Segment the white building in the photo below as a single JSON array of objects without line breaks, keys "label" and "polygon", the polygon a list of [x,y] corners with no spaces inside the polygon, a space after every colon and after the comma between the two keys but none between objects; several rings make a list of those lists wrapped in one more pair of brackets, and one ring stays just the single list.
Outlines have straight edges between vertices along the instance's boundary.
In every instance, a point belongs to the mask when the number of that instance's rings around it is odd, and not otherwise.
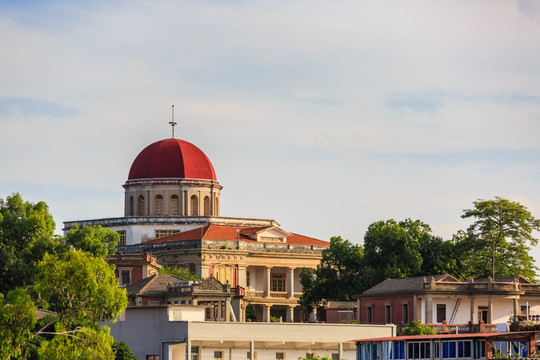
[{"label": "white building", "polygon": [[108,324],[111,328],[111,334],[116,340],[126,341],[138,359],[159,360],[266,360],[285,359],[294,360],[304,356],[327,356],[333,359],[355,359],[355,343],[349,340],[363,338],[395,336],[395,326],[391,325],[320,324],[296,323],[258,323],[218,322],[204,321],[204,307],[184,306],[171,305],[158,307],[129,307],[117,323]]}]

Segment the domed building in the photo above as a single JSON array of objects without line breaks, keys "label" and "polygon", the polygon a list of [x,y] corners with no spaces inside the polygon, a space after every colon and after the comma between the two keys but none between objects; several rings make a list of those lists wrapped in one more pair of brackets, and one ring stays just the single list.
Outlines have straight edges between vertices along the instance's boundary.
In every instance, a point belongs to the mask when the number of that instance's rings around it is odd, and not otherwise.
[{"label": "domed building", "polygon": [[132,164],[127,181],[124,185],[125,191],[125,216],[219,216],[219,201],[220,191],[222,187],[217,180],[213,165],[203,151],[187,141],[171,138],[153,143],[140,152]]},{"label": "domed building", "polygon": [[300,273],[303,268],[316,268],[320,261],[322,250],[329,246],[329,242],[285,231],[272,219],[263,219],[224,217],[220,215],[220,195],[222,188],[218,180],[212,163],[203,151],[189,142],[172,137],[152,143],[145,148],[134,158],[125,185],[124,217],[64,222],[64,230],[68,231],[76,222],[79,226],[100,225],[118,232],[120,236],[119,254],[115,262],[123,286],[129,284],[135,264],[131,263],[122,265],[122,255],[149,253],[156,257],[160,266],[174,265],[186,268],[204,278],[213,277],[232,288],[237,296],[229,305],[217,307],[211,318],[225,321],[245,321],[245,307],[251,303],[258,321],[270,321],[271,316],[280,317],[285,321],[302,321],[306,315],[299,308],[298,299],[301,294]]}]

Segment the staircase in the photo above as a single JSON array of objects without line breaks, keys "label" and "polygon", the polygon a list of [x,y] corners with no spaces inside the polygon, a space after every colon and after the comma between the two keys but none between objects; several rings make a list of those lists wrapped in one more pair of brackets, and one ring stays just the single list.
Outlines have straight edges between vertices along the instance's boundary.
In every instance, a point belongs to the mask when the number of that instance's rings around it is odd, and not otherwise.
[{"label": "staircase", "polygon": [[449,324],[453,324],[459,308],[462,298],[460,297],[458,297],[452,313],[450,319]]}]

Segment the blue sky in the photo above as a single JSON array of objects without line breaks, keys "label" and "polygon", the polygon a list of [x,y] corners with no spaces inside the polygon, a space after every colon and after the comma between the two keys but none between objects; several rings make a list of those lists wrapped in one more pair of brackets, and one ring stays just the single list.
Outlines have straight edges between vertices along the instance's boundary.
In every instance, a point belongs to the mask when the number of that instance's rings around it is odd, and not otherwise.
[{"label": "blue sky", "polygon": [[222,186],[222,216],[275,218],[283,229],[327,240],[337,234],[361,244],[368,225],[381,219],[419,219],[431,225],[434,233],[447,239],[469,224],[459,216],[477,199],[490,199],[499,196],[524,203],[535,216],[540,217],[540,80],[540,4],[535,0],[425,1],[207,1],[163,1],[0,1],[0,153],[0,198],[19,191],[27,201],[47,201],[58,225],[69,220],[121,216],[123,212],[123,185],[135,156],[148,144],[170,136],[170,105],[175,104],[178,136],[197,145],[211,158]]}]

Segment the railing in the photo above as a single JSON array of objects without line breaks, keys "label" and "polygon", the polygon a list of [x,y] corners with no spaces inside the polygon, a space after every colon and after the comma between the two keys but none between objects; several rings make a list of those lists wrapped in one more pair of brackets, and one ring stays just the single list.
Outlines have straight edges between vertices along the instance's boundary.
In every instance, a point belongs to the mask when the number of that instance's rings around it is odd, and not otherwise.
[{"label": "railing", "polygon": [[540,284],[520,283],[517,279],[512,282],[495,282],[490,279],[488,281],[480,282],[469,281],[467,282],[458,282],[436,281],[432,278],[424,278],[423,289],[428,290],[453,291],[458,290],[495,291],[514,291],[534,293],[540,293]]},{"label": "railing", "polygon": [[287,298],[288,296],[288,292],[272,291],[271,290],[270,295],[271,297],[278,298]]},{"label": "railing", "polygon": [[[496,324],[484,324],[483,322],[479,324],[474,324],[470,323],[466,324],[448,324],[445,322],[441,323],[433,324],[425,324],[433,329],[436,333],[441,334],[472,333],[495,332],[497,331]],[[406,324],[398,324],[398,332],[401,333],[404,331],[407,326]]]},{"label": "railing", "polygon": [[294,298],[298,298],[304,293],[302,292],[294,292],[293,295]]},{"label": "railing", "polygon": [[246,296],[249,297],[264,297],[264,291],[258,291],[250,290],[246,290]]},{"label": "railing", "polygon": [[246,293],[245,288],[238,285],[235,288],[234,286],[234,291],[236,295],[245,295]]}]

